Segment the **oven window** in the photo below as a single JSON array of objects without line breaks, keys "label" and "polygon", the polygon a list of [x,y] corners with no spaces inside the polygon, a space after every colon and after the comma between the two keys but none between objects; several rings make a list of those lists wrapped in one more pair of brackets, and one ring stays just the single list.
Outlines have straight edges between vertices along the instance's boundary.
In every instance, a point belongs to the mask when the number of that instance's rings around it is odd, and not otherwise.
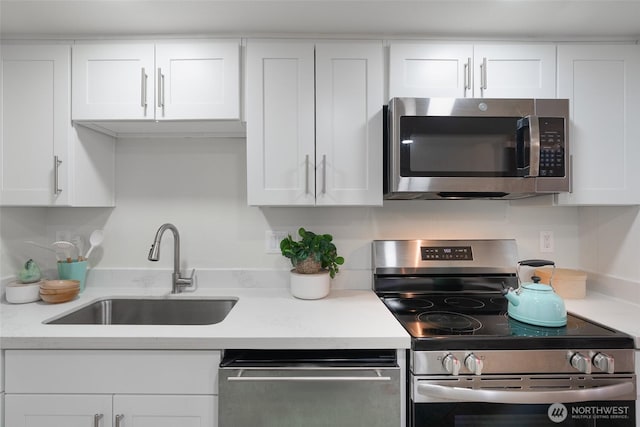
[{"label": "oven window", "polygon": [[400,120],[400,157],[401,177],[506,177],[517,176],[516,148],[516,133],[518,117],[478,117],[402,116]]},{"label": "oven window", "polygon": [[588,427],[635,427],[635,401],[593,401],[575,403],[522,405],[487,403],[418,403],[413,405],[412,414],[412,427],[549,427],[555,426]]}]

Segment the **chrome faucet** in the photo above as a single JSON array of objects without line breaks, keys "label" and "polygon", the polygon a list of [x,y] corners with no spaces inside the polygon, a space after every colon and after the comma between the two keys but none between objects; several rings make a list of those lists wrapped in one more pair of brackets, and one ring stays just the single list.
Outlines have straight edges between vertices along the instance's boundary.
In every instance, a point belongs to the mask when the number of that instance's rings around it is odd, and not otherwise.
[{"label": "chrome faucet", "polygon": [[160,254],[160,243],[164,232],[168,229],[172,231],[174,238],[174,270],[172,274],[172,294],[182,293],[183,289],[192,285],[195,272],[194,268],[189,278],[181,277],[180,272],[180,239],[178,230],[173,224],[165,223],[158,229],[153,243],[150,249],[148,257],[148,261],[158,261]]}]

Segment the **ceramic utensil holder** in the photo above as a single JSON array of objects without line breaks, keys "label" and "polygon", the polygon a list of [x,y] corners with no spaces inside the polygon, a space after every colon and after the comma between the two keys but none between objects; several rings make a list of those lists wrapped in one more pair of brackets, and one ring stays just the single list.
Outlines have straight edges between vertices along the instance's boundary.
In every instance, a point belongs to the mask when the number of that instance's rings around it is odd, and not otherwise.
[{"label": "ceramic utensil holder", "polygon": [[85,289],[85,284],[87,268],[87,261],[80,261],[76,260],[71,262],[58,262],[57,266],[58,268],[58,275],[60,279],[77,280],[80,282],[80,293]]}]

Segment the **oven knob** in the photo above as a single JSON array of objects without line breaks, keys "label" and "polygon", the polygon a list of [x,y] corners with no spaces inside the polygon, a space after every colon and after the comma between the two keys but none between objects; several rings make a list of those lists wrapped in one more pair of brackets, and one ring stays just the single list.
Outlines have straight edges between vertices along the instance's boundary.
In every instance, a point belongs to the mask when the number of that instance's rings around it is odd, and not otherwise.
[{"label": "oven knob", "polygon": [[483,361],[479,357],[472,353],[465,357],[464,363],[467,369],[472,372],[476,375],[481,375],[483,367]]},{"label": "oven knob", "polygon": [[581,372],[585,374],[591,374],[591,360],[589,357],[577,352],[573,353],[569,353],[568,356],[570,364],[575,368]]},{"label": "oven knob", "polygon": [[455,376],[459,375],[460,366],[460,362],[454,355],[449,353],[442,359],[442,365],[447,372]]},{"label": "oven knob", "polygon": [[610,374],[614,374],[615,368],[614,358],[606,354],[600,352],[595,354],[592,358],[593,365],[602,371],[605,371]]}]

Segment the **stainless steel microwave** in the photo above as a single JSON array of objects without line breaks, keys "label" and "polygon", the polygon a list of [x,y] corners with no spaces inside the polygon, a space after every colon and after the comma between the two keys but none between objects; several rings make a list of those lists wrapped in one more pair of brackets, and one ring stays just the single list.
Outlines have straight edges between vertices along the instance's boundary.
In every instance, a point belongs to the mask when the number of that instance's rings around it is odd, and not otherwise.
[{"label": "stainless steel microwave", "polygon": [[514,199],[552,193],[566,192],[570,189],[569,134],[569,101],[565,99],[483,99],[431,98],[392,98],[386,110],[387,115],[384,148],[384,199]]}]

